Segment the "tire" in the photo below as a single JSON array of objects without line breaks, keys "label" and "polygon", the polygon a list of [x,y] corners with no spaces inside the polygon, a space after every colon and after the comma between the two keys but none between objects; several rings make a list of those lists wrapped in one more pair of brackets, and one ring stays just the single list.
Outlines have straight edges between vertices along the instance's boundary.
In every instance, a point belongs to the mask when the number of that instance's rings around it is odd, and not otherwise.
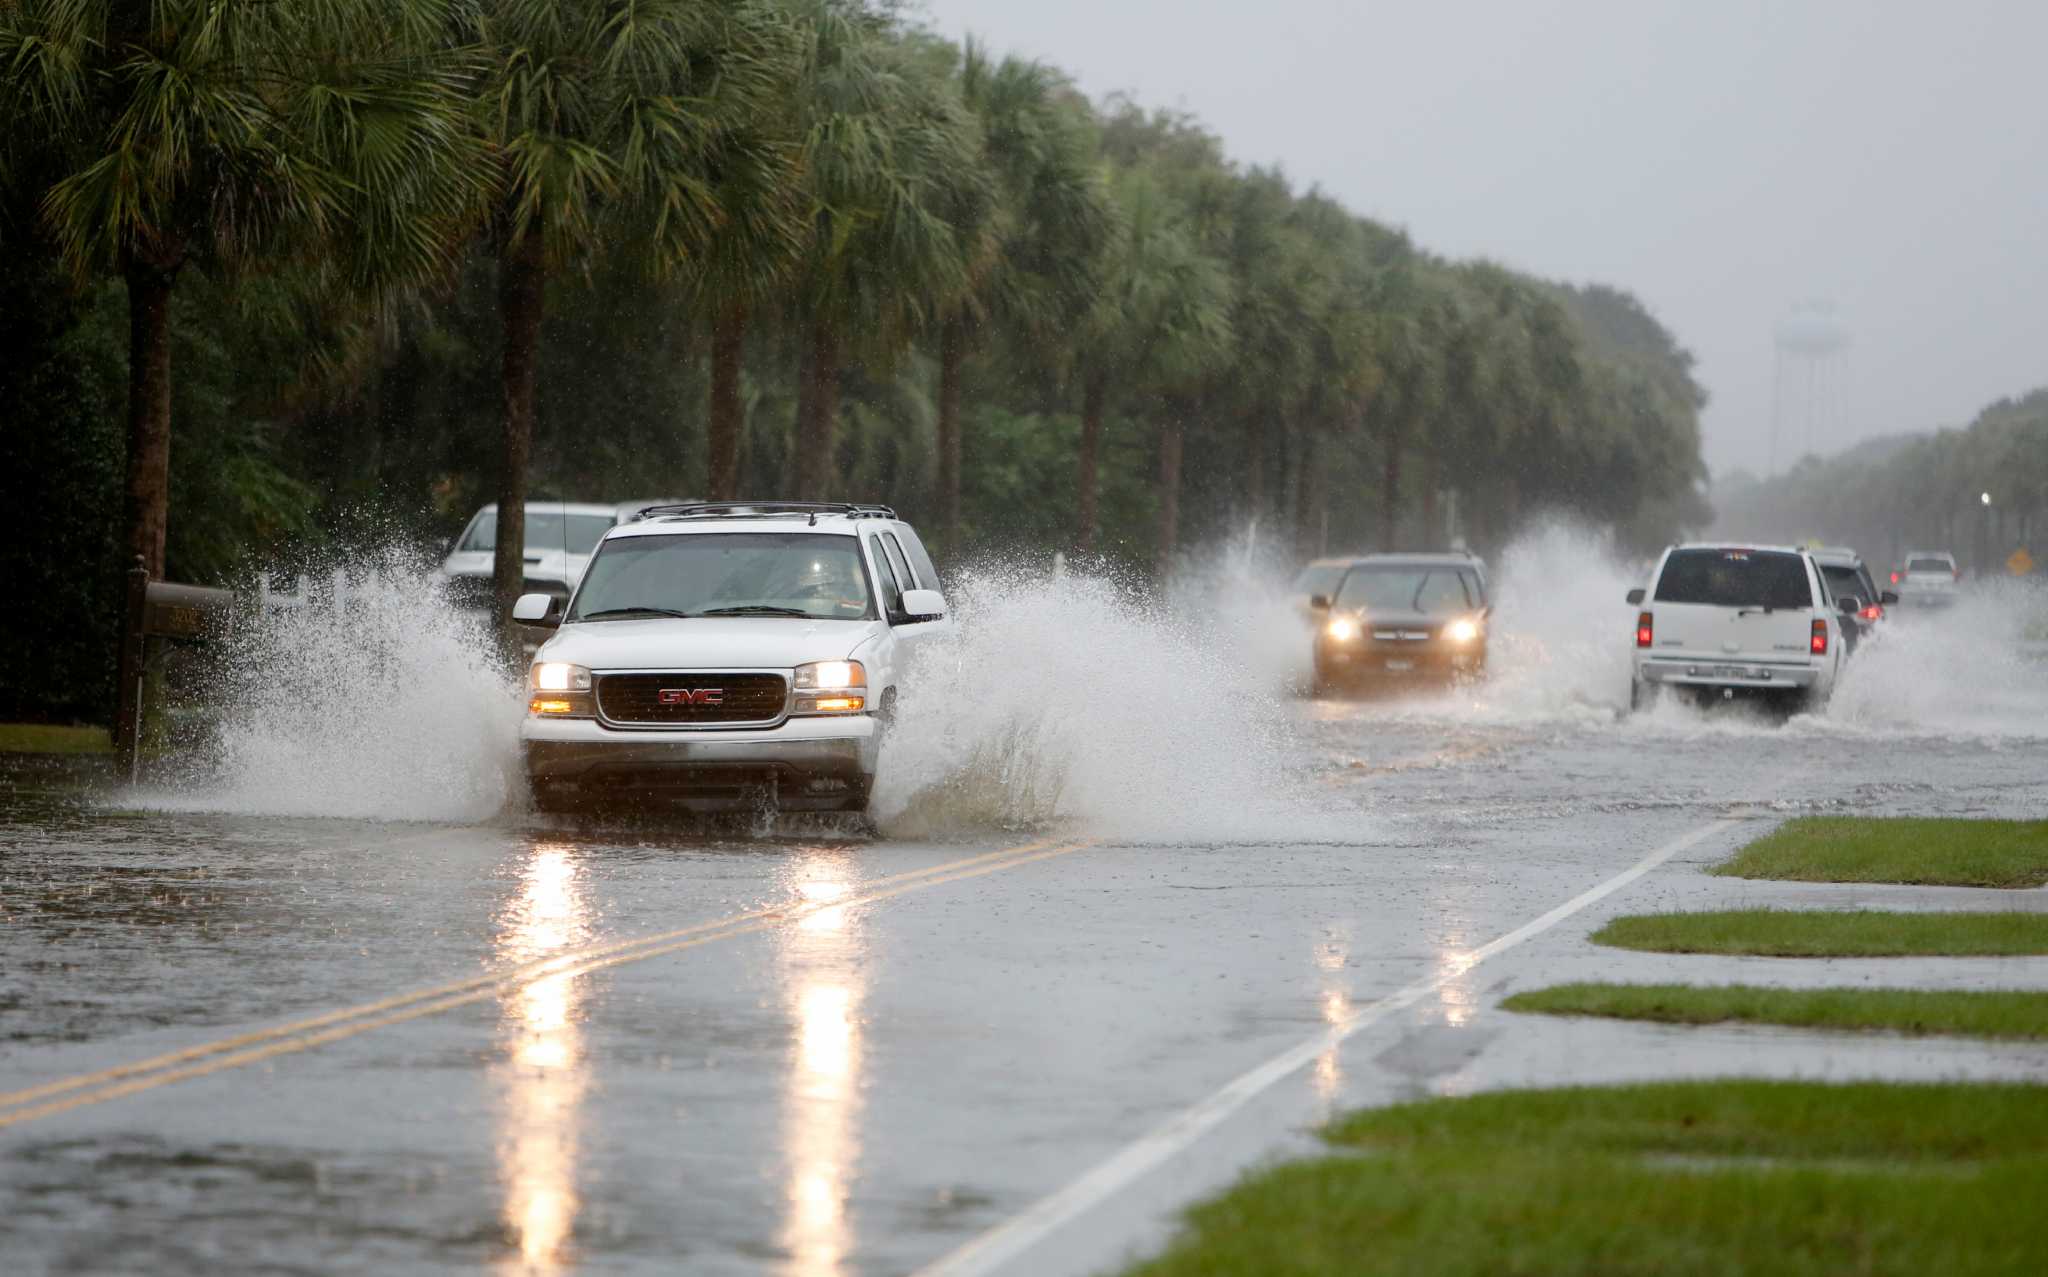
[{"label": "tire", "polygon": [[1657,704],[1659,689],[1639,679],[1631,679],[1630,705],[1631,712],[1646,712]]}]

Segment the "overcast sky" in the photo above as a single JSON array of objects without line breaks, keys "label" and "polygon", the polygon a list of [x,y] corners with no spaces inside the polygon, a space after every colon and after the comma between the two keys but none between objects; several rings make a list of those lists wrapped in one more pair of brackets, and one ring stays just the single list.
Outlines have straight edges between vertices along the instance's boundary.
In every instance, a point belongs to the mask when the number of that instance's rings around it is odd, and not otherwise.
[{"label": "overcast sky", "polygon": [[[1614,283],[1638,294],[1696,355],[1712,400],[1705,417],[1709,465],[1764,469],[1773,409],[1773,328],[1795,305],[1825,299],[1850,337],[1815,447],[1828,452],[1855,437],[1965,423],[1986,401],[2048,383],[2048,3],[1693,0],[1459,3],[1427,0],[924,0],[933,26],[1060,65],[1093,97],[1118,90],[1199,115],[1241,163],[1278,163],[1299,185],[1319,184],[1357,211],[1406,228],[1424,248],[1454,256],[1486,256],[1547,276]],[[1785,403],[1788,436],[1802,423],[1804,378],[1791,378]]]}]

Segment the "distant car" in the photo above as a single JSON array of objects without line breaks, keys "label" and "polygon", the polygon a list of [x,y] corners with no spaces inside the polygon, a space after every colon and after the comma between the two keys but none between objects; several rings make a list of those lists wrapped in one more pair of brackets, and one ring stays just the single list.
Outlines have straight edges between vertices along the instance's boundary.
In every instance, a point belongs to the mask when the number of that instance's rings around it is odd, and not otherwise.
[{"label": "distant car", "polygon": [[1451,681],[1483,675],[1487,657],[1487,629],[1490,612],[1482,563],[1470,554],[1374,554],[1350,561],[1334,591],[1310,599],[1325,614],[1314,640],[1314,668],[1318,687],[1424,680]]},{"label": "distant car", "polygon": [[1897,591],[1901,606],[1911,609],[1935,609],[1950,606],[1956,601],[1959,571],[1952,553],[1914,550],[1908,552],[1901,572],[1897,578]]},{"label": "distant car", "polygon": [[1798,548],[1748,545],[1691,544],[1667,548],[1652,578],[1652,587],[1628,590],[1627,602],[1638,609],[1633,637],[1631,707],[1643,709],[1662,694],[1679,693],[1706,700],[1771,699],[1793,709],[1817,707],[1831,695],[1845,651],[1843,604],[1831,604],[1815,556]]},{"label": "distant car", "polygon": [[1842,600],[1853,598],[1857,604],[1853,617],[1844,611],[1844,633],[1849,653],[1853,654],[1861,640],[1875,632],[1886,616],[1885,608],[1898,602],[1898,595],[1893,591],[1879,589],[1862,557],[1854,550],[1842,547],[1822,547],[1810,551],[1820,570],[1830,601],[1838,605]]},{"label": "distant car", "polygon": [[[523,593],[546,593],[565,600],[582,576],[599,539],[614,526],[632,521],[645,508],[674,501],[668,498],[646,498],[634,501],[602,503],[527,502],[525,509]],[[491,607],[498,505],[491,503],[481,507],[452,545],[441,569],[455,603],[463,607],[486,608]]]},{"label": "distant car", "polygon": [[914,530],[884,506],[789,502],[726,502],[661,506],[606,533],[566,610],[545,593],[522,596],[513,615],[522,622],[554,630],[530,666],[528,713],[521,734],[535,804],[544,811],[658,802],[705,812],[768,806],[786,810],[859,812],[866,808],[897,693],[915,677],[914,653],[951,628],[937,572]]}]

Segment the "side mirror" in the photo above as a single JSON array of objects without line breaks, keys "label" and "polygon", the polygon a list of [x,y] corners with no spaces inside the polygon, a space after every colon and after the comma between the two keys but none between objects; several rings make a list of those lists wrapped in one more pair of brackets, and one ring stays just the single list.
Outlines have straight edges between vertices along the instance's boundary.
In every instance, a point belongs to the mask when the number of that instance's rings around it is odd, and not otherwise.
[{"label": "side mirror", "polygon": [[560,614],[555,611],[556,596],[544,593],[530,593],[519,596],[513,607],[512,616],[515,621],[529,625],[550,628],[559,627],[561,619]]},{"label": "side mirror", "polygon": [[1628,591],[1626,595],[1626,602],[1630,605],[1640,605],[1646,596],[1645,588],[1638,587]]},{"label": "side mirror", "polygon": [[1312,594],[1309,600],[1309,605],[1312,609],[1323,610],[1328,610],[1331,605],[1330,597],[1325,594]]},{"label": "side mirror", "polygon": [[1899,596],[1895,591],[1885,590],[1880,593],[1879,600],[1882,605],[1889,606],[1899,603]]},{"label": "side mirror", "polygon": [[1837,602],[1837,610],[1845,616],[1853,616],[1861,612],[1863,607],[1863,602],[1861,598],[1852,595],[1840,597]]},{"label": "side mirror", "polygon": [[903,590],[902,599],[904,611],[910,621],[923,621],[940,619],[946,612],[945,600],[939,591],[923,589]]}]

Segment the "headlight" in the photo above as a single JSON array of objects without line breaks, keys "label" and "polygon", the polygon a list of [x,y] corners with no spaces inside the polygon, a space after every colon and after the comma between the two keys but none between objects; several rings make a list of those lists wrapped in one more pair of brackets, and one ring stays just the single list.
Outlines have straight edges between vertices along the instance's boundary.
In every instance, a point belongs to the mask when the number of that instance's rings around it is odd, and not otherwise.
[{"label": "headlight", "polygon": [[560,662],[539,662],[532,665],[530,677],[532,690],[539,692],[589,691],[591,687],[591,672],[587,667]]},{"label": "headlight", "polygon": [[794,670],[793,687],[795,698],[793,712],[799,714],[846,714],[864,712],[866,681],[864,667],[858,661],[826,661],[800,665]]},{"label": "headlight", "polygon": [[537,662],[531,667],[529,678],[530,687],[529,712],[537,716],[586,718],[595,716],[590,691],[592,685],[591,672],[588,668],[563,662]]},{"label": "headlight", "polygon": [[1346,641],[1356,638],[1360,632],[1358,622],[1345,616],[1330,620],[1326,628],[1326,632],[1330,638],[1339,641]]},{"label": "headlight", "polygon": [[1446,626],[1443,633],[1447,640],[1454,643],[1468,643],[1476,639],[1480,633],[1478,624],[1470,618],[1460,618]]},{"label": "headlight", "polygon": [[826,691],[866,687],[864,666],[858,661],[824,661],[798,666],[794,672],[794,688],[799,691]]}]

